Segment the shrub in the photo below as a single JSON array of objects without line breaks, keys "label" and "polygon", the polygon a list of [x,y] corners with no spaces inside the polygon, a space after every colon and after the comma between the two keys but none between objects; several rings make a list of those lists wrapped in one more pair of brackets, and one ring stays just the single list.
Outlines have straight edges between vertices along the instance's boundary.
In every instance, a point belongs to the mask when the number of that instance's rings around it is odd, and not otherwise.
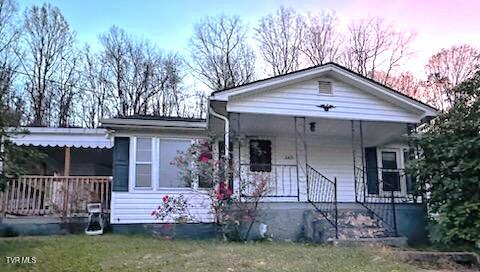
[{"label": "shrub", "polygon": [[449,243],[472,243],[480,241],[480,98],[480,71],[475,76],[457,86],[453,91],[456,98],[452,107],[431,122],[429,126],[425,128],[419,136],[416,142],[420,150],[419,158],[412,163],[412,169],[419,179],[419,190],[426,194],[432,224],[431,229],[431,237],[434,242]]}]

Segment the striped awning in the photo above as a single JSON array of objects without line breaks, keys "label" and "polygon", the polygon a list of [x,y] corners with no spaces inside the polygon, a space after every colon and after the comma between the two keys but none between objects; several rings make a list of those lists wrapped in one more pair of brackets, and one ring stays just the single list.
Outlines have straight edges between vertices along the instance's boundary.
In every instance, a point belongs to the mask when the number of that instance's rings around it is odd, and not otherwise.
[{"label": "striped awning", "polygon": [[16,131],[21,131],[23,133],[12,133],[9,138],[13,142],[18,145],[31,146],[56,147],[99,148],[113,148],[113,141],[107,137],[107,133],[105,129],[72,128],[50,128],[26,127]]}]

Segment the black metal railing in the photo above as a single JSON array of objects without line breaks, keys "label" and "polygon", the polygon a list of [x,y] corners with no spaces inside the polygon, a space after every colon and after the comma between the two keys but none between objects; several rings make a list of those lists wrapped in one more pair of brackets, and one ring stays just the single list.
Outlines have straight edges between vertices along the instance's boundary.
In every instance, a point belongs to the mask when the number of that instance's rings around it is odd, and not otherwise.
[{"label": "black metal railing", "polygon": [[355,196],[356,202],[360,204],[366,208],[376,220],[379,226],[383,228],[385,236],[398,236],[397,222],[396,217],[396,205],[402,203],[414,203],[419,201],[419,198],[407,192],[407,176],[404,169],[395,169],[377,168],[366,171],[361,168],[355,167]]},{"label": "black metal railing", "polygon": [[307,163],[306,167],[307,177],[307,198],[308,202],[312,204],[316,209],[335,229],[335,236],[338,240],[338,223],[337,190],[337,182],[335,177],[333,181],[326,177],[309,165]]},{"label": "black metal railing", "polygon": [[298,169],[297,165],[279,164],[241,164],[239,176],[240,177],[241,195],[248,197],[254,194],[258,187],[258,183],[263,180],[266,181],[266,190],[264,196],[267,197],[294,197],[298,199],[299,197]]}]

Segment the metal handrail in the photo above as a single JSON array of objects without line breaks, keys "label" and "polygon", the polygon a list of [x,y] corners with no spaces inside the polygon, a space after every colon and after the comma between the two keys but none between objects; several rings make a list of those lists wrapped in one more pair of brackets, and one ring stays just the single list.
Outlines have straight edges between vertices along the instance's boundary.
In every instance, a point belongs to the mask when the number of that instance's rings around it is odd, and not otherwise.
[{"label": "metal handrail", "polygon": [[[406,195],[398,195],[398,191],[388,190],[390,191],[385,191],[381,194],[373,193],[368,193],[368,187],[366,177],[366,172],[363,168],[355,167],[355,172],[354,174],[356,187],[356,202],[360,204],[370,212],[376,220],[379,226],[380,226],[386,231],[385,236],[398,236],[398,230],[396,216],[396,203],[402,203],[416,201],[413,197]],[[382,171],[386,171],[395,173],[399,173],[399,176],[405,176],[405,172],[404,169],[375,168],[379,175]],[[377,184],[379,192],[380,193],[380,188],[383,187],[384,182],[378,174],[377,179]]]},{"label": "metal handrail", "polygon": [[337,183],[337,179],[331,180],[312,167],[308,164],[306,164],[307,174],[307,198],[308,202],[312,204],[315,208],[335,229],[335,236],[338,240],[338,214]]}]

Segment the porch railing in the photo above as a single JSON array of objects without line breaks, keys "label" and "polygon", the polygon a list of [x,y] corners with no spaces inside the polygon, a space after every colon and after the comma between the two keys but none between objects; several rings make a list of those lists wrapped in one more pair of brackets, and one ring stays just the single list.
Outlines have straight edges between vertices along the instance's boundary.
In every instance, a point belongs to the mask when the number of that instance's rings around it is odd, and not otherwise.
[{"label": "porch railing", "polygon": [[287,198],[292,197],[298,199],[299,195],[298,170],[297,165],[279,164],[241,164],[239,176],[240,177],[241,195],[248,197],[254,194],[260,180],[267,180],[265,197],[280,197]]},{"label": "porch railing", "polygon": [[0,193],[0,210],[1,214],[21,215],[45,215],[64,216],[68,217],[73,216],[85,216],[87,212],[86,207],[87,203],[94,202],[102,202],[105,213],[110,211],[111,188],[111,177],[101,176],[22,176],[18,178],[9,180],[4,191]]},{"label": "porch railing", "polygon": [[[356,202],[362,205],[371,213],[378,223],[384,230],[384,236],[398,236],[397,222],[396,217],[396,205],[403,203],[412,203],[421,202],[421,198],[412,195],[407,192],[406,186],[408,186],[406,181],[408,177],[403,169],[388,169],[378,168],[371,171],[375,171],[372,179],[375,179],[369,187],[367,176],[372,173],[361,168],[355,167],[355,174]],[[383,179],[384,174],[388,178],[388,182]]]},{"label": "porch railing", "polygon": [[338,227],[337,186],[337,182],[336,178],[332,181],[326,177],[309,165],[307,163],[306,167],[307,171],[307,199],[316,209],[335,229],[335,236],[338,240]]}]

